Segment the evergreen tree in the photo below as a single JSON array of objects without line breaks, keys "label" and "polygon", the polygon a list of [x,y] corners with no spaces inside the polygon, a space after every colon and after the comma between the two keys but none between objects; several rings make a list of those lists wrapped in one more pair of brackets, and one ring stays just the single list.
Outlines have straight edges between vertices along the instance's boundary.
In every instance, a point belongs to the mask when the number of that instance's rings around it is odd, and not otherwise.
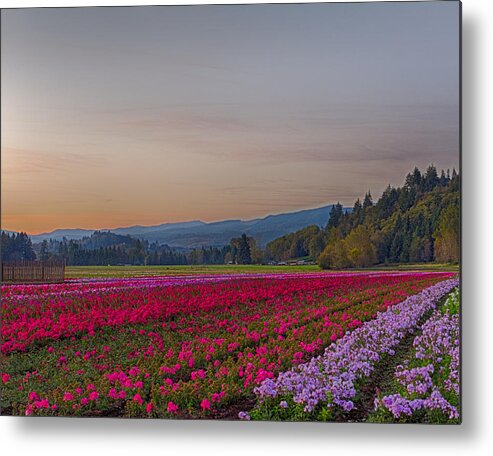
[{"label": "evergreen tree", "polygon": [[329,230],[330,228],[339,226],[340,223],[343,215],[343,206],[338,202],[337,204],[333,205],[329,214],[329,218],[326,229]]},{"label": "evergreen tree", "polygon": [[373,206],[373,202],[372,197],[370,191],[368,191],[365,195],[363,205],[363,209],[368,209],[368,208]]},{"label": "evergreen tree", "polygon": [[49,256],[48,249],[48,244],[47,240],[43,240],[42,244],[41,242],[40,253],[40,259],[41,261],[45,261],[48,260]]},{"label": "evergreen tree", "polygon": [[439,180],[436,168],[433,164],[427,168],[426,173],[424,179],[424,191],[430,191],[434,189],[439,183]]},{"label": "evergreen tree", "polygon": [[246,234],[242,234],[242,235],[239,242],[238,249],[237,260],[239,264],[251,264],[252,261],[250,247]]}]

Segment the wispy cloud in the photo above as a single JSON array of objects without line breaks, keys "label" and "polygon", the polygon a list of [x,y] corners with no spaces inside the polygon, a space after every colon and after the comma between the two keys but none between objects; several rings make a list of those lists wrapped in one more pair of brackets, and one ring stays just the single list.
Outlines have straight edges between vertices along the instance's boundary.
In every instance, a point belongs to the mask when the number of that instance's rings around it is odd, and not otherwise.
[{"label": "wispy cloud", "polygon": [[65,152],[55,154],[43,151],[37,151],[14,148],[5,148],[2,152],[2,173],[8,174],[17,174],[42,173],[48,171],[53,173],[70,171],[76,172],[83,167],[100,167],[105,165],[107,161],[104,156],[87,155],[82,153]]}]

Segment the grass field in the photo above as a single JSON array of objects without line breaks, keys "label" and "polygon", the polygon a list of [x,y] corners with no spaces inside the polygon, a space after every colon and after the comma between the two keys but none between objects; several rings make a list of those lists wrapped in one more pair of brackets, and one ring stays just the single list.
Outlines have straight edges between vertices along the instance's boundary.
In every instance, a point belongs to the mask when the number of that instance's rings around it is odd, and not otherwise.
[{"label": "grass field", "polygon": [[[259,265],[177,265],[175,266],[68,266],[66,269],[66,278],[97,278],[153,276],[172,276],[206,274],[258,273],[277,273],[316,272],[322,270],[316,265],[284,266]],[[455,272],[459,270],[459,265],[427,263],[419,264],[389,265],[368,268],[365,270],[404,270],[408,271],[412,270],[425,271],[450,271]]]}]

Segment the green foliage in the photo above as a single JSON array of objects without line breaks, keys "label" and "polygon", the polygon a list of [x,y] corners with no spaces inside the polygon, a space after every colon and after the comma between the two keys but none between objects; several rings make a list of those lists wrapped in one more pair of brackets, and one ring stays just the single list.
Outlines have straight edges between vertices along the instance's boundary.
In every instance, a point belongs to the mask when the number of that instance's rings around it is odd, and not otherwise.
[{"label": "green foliage", "polygon": [[376,249],[374,245],[371,241],[370,235],[367,229],[363,224],[356,228],[344,239],[337,239],[329,244],[319,257],[318,264],[325,269],[332,268],[337,269],[351,267],[365,267],[370,266],[376,263]]},{"label": "green foliage", "polygon": [[289,234],[276,239],[267,244],[266,249],[266,257],[270,260],[280,261],[309,256],[313,258],[317,258],[325,247],[326,243],[325,239],[326,235],[324,231],[319,227],[315,225],[311,225],[294,233]]},{"label": "green foliage", "polygon": [[460,292],[458,288],[457,288],[453,290],[453,292],[449,294],[443,307],[442,310],[444,313],[447,312],[451,315],[454,315],[459,314],[460,310]]},{"label": "green foliage", "polygon": [[347,268],[351,266],[351,264],[347,247],[346,241],[342,239],[334,242],[328,245],[327,246],[319,257],[318,260],[318,264],[321,268],[326,269],[340,269]]},{"label": "green foliage", "polygon": [[236,264],[246,265],[254,263],[257,264],[261,264],[264,260],[262,251],[257,246],[255,239],[252,237],[247,237],[245,233],[240,237],[231,239],[229,249],[229,254],[226,259],[229,262]]},{"label": "green foliage", "polygon": [[459,207],[456,205],[452,205],[447,207],[441,212],[438,224],[438,228],[434,234],[435,242],[435,256],[438,261],[447,262],[456,262],[459,260],[460,246],[460,236]]}]

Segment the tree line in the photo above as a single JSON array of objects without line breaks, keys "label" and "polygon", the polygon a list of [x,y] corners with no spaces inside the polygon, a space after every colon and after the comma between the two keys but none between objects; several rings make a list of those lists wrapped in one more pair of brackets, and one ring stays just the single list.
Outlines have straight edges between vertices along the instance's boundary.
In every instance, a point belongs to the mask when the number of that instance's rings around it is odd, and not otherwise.
[{"label": "tree line", "polygon": [[230,245],[218,247],[214,246],[185,250],[176,249],[164,244],[153,243],[128,236],[102,231],[96,231],[91,235],[80,240],[54,239],[46,240],[33,245],[31,240],[26,233],[11,234],[1,232],[1,241],[2,261],[27,260],[37,259],[43,261],[53,260],[64,261],[66,265],[72,266],[107,265],[191,265],[208,264],[223,264],[227,263],[242,264],[260,263],[263,259],[263,253],[258,247],[254,239],[245,235],[231,239]]},{"label": "tree line", "polygon": [[9,233],[2,231],[1,234],[1,241],[0,248],[2,261],[34,260],[36,259],[36,255],[34,251],[32,242],[29,236],[25,232],[17,233]]},{"label": "tree line", "polygon": [[378,200],[374,202],[371,193],[367,192],[362,201],[358,198],[351,209],[344,208],[339,202],[331,208],[327,225],[322,228],[314,225],[276,239],[266,245],[266,258],[281,261],[307,256],[317,261],[322,268],[338,268],[365,267],[380,263],[437,262],[459,262],[459,243],[460,237],[459,228],[460,178],[456,170],[438,173],[435,166],[430,165],[423,174],[417,167],[407,175],[403,187],[395,188],[389,185]]}]

